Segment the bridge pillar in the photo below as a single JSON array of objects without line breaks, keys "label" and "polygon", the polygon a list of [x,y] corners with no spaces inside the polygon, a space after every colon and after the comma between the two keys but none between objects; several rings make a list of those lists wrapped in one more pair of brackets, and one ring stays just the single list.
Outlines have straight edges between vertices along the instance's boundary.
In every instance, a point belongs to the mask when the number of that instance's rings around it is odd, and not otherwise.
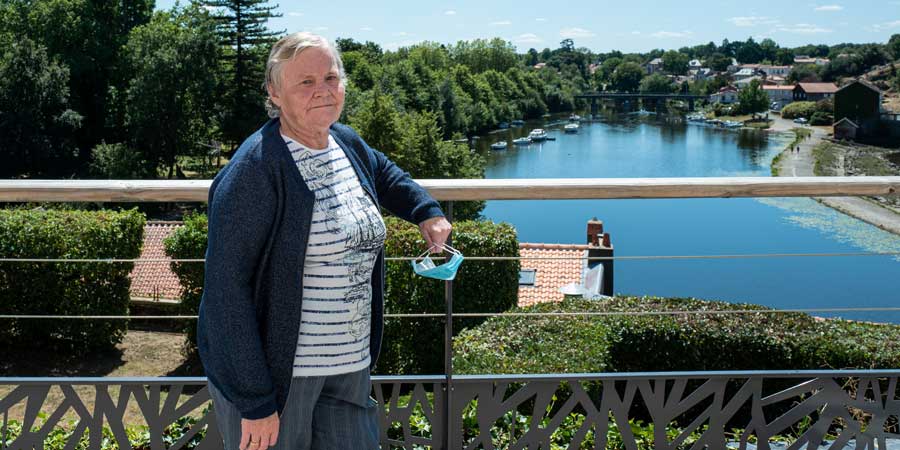
[{"label": "bridge pillar", "polygon": [[694,112],[695,110],[695,100],[692,98],[691,97],[688,101],[689,109],[690,112]]},{"label": "bridge pillar", "polygon": [[590,107],[591,109],[591,114],[592,118],[596,118],[598,116],[599,112],[599,99],[595,98],[592,98]]}]

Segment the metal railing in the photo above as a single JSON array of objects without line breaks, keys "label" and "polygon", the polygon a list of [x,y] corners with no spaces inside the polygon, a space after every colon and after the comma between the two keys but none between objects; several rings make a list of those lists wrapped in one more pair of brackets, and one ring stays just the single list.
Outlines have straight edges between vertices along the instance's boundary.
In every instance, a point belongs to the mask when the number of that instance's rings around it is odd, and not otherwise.
[{"label": "metal railing", "polygon": [[[853,439],[858,448],[885,448],[886,439],[898,438],[896,417],[900,414],[899,370],[693,372],[482,376],[454,375],[452,347],[453,318],[509,314],[453,313],[453,282],[445,283],[446,313],[421,315],[399,314],[395,317],[445,317],[445,374],[438,376],[373,377],[374,395],[378,402],[382,448],[549,448],[551,440],[566,439],[569,448],[607,448],[613,427],[622,448],[638,449],[640,439],[632,433],[627,420],[640,410],[654,426],[654,448],[724,448],[727,442],[744,449],[753,441],[758,448],[767,448],[772,437],[804,425],[790,448],[815,448],[832,432],[832,448],[841,448]],[[69,449],[85,438],[88,448],[97,449],[114,440],[120,448],[131,448],[123,419],[130,404],[136,404],[149,432],[145,446],[152,449],[183,448],[219,449],[222,445],[203,378],[0,378],[0,386],[14,386],[0,401],[4,421],[0,434],[0,448],[39,448],[65,416],[77,418],[67,439]],[[796,178],[531,179],[501,180],[419,180],[437,200],[450,201],[448,211],[452,216],[452,201],[503,199],[559,199],[779,197],[886,195],[900,193],[900,177],[800,177]],[[0,181],[0,202],[205,202],[210,181],[27,181]],[[9,410],[24,403],[19,432],[10,429]],[[562,423],[580,417],[572,436],[557,436]],[[652,311],[639,314],[709,314],[717,311]],[[688,423],[674,436],[667,435],[667,427],[677,419]],[[737,436],[726,428],[736,421],[747,424]],[[49,406],[48,394],[54,389],[62,392],[61,400]],[[86,407],[82,394],[94,397],[93,411]],[[828,255],[728,255],[736,257]],[[561,317],[602,313],[558,313]],[[74,386],[86,386],[89,392],[78,394]],[[188,399],[179,404],[179,397],[193,389]],[[426,424],[411,425],[414,415]],[[113,320],[119,316],[84,317]],[[112,436],[102,434],[106,424]],[[49,414],[38,413],[52,407]]]}]

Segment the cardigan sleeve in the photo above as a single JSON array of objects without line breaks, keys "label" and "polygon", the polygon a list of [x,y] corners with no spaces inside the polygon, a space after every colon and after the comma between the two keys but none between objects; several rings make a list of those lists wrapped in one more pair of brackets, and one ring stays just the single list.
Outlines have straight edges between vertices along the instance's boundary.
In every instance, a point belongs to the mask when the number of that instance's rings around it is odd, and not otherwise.
[{"label": "cardigan sleeve", "polygon": [[268,236],[274,220],[276,196],[275,189],[259,163],[240,161],[223,171],[212,187],[209,194],[208,235],[203,296],[200,307],[198,327],[198,347],[208,378],[241,413],[242,418],[255,419],[269,416],[277,409],[275,386],[267,363],[259,327],[257,311],[259,307],[254,297],[255,274],[264,254]]},{"label": "cardigan sleeve", "polygon": [[417,224],[434,217],[444,216],[439,204],[426,190],[412,179],[409,173],[399,167],[381,152],[371,147],[350,127],[342,124],[336,124],[332,127],[341,136],[351,141],[357,152],[372,171],[373,181],[379,203],[390,212],[407,221]]}]

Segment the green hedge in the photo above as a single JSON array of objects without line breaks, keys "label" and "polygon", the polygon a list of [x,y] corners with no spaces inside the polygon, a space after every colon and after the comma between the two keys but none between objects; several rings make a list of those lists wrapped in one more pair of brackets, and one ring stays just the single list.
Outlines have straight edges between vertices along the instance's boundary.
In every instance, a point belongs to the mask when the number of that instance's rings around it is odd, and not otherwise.
[{"label": "green hedge", "polygon": [[[79,259],[133,259],[139,256],[143,238],[144,216],[136,210],[120,211],[88,211],[7,209],[0,211],[0,258]],[[59,315],[128,315],[131,263],[0,263],[0,303],[4,314]],[[64,349],[77,353],[109,348],[120,342],[127,329],[127,320],[101,320],[19,319],[5,321],[0,330],[0,340],[9,345],[40,348],[48,346]]]},{"label": "green hedge", "polygon": [[[168,256],[174,259],[204,259],[207,246],[207,232],[208,222],[206,214],[191,214],[184,217],[184,226],[177,228],[173,234],[164,240],[165,251]],[[194,315],[198,314],[203,288],[205,267],[203,263],[185,262],[173,262],[170,266],[178,278],[182,287],[182,293],[179,305],[180,315]],[[187,335],[185,346],[186,353],[191,354],[196,353],[196,343],[197,321],[183,321],[184,331]]]},{"label": "green hedge", "polygon": [[[378,373],[407,374],[442,373],[444,324],[441,318],[405,318],[386,320],[382,351],[378,366]],[[517,302],[519,264],[517,260],[507,261],[465,261],[461,267],[454,285],[454,311],[459,312],[500,312],[515,306]],[[409,261],[388,261],[386,265],[386,313],[444,313],[444,282],[414,275]],[[454,222],[453,245],[466,256],[518,256],[518,242],[514,228],[510,225],[479,221]],[[207,220],[205,215],[195,215],[185,218],[185,226],[180,228],[165,242],[167,255],[174,258],[204,258],[207,239]],[[388,233],[385,249],[386,256],[418,256],[426,247],[416,226],[395,218],[385,218]],[[173,270],[179,278],[184,289],[182,304],[184,314],[196,314],[202,292],[203,280],[203,265],[191,263],[173,263]],[[454,328],[458,330],[480,324],[484,319],[467,319],[454,321]],[[194,349],[196,323],[190,322],[188,348]]]},{"label": "green hedge", "polygon": [[[399,318],[386,321],[382,351],[377,372],[385,374],[433,374],[444,373],[444,320],[435,318]],[[464,261],[453,284],[454,312],[502,312],[516,306],[518,295],[518,274],[520,265],[518,260],[500,261]],[[443,281],[420,277],[413,272],[409,261],[389,261],[386,266],[386,312],[394,314],[405,313],[442,313],[446,311]],[[511,225],[486,221],[462,221],[453,223],[452,246],[468,257],[495,256],[519,256],[516,231]],[[386,256],[418,256],[426,247],[417,227],[395,218],[386,218],[389,232],[385,248]],[[454,319],[454,332],[481,324],[485,319]]]},{"label": "green hedge", "polygon": [[[493,318],[480,326],[464,331],[455,341],[455,367],[461,374],[671,371],[875,368],[895,368],[900,366],[900,348],[891,343],[900,342],[900,326],[816,319],[806,314],[762,313],[739,314],[698,314],[684,315],[557,317],[511,317]],[[541,304],[521,309],[530,312],[712,310],[746,309],[765,310],[763,306],[687,299],[640,298],[626,297],[603,302],[571,299],[558,303]]]},{"label": "green hedge", "polygon": [[816,102],[808,101],[796,101],[798,102],[793,102],[784,107],[781,113],[782,117],[786,119],[792,119],[800,117],[809,119],[816,111]]}]

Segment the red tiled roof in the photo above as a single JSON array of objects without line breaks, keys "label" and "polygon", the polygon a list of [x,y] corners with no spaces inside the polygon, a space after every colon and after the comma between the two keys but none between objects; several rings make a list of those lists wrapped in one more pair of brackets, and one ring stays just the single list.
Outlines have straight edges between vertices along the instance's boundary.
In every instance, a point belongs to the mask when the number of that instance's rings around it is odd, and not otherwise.
[{"label": "red tiled roof", "polygon": [[165,253],[163,240],[170,235],[178,228],[183,225],[179,222],[148,222],[144,229],[144,240],[141,254],[130,275],[131,279],[131,286],[130,293],[131,297],[159,298],[168,299],[179,299],[182,291],[180,283],[176,275],[171,271],[169,262],[141,262],[140,259],[151,259],[156,260],[169,259]]},{"label": "red tiled roof", "polygon": [[765,90],[793,90],[795,87],[795,85],[765,85],[761,87]]},{"label": "red tiled roof", "polygon": [[[518,292],[518,305],[523,306],[552,301],[561,301],[564,295],[558,290],[567,284],[581,282],[583,268],[588,245],[560,244],[546,244],[520,243],[521,270],[536,269],[534,286],[520,286]],[[528,259],[530,258],[570,258],[568,259]]]},{"label": "red tiled roof", "polygon": [[[535,284],[531,286],[520,286],[518,292],[518,305],[523,306],[552,301],[561,301],[564,295],[558,290],[567,284],[581,282],[586,253],[590,246],[581,244],[520,243],[521,270],[535,269]],[[132,297],[179,299],[182,288],[176,275],[171,271],[169,262],[136,262],[131,275],[132,282],[130,292]],[[163,240],[183,224],[176,222],[150,222],[145,226],[143,248],[139,259],[169,260],[164,250]],[[567,258],[565,259],[528,259],[530,258]]]},{"label": "red tiled roof", "polygon": [[835,93],[839,88],[833,83],[799,83],[798,85],[802,89],[809,94],[822,94]]}]

